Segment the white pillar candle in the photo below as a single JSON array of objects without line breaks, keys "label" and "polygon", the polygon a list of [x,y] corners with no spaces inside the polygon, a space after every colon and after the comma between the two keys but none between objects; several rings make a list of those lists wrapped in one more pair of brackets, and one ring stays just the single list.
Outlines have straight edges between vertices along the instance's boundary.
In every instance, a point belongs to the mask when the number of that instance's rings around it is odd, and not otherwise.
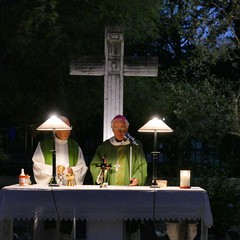
[{"label": "white pillar candle", "polygon": [[180,188],[190,188],[190,179],[191,171],[189,170],[180,170]]}]

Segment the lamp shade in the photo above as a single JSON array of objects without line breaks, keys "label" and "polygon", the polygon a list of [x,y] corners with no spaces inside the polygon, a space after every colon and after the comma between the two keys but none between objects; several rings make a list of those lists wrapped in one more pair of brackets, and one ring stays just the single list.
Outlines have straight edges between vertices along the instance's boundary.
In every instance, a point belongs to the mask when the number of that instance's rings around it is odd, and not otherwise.
[{"label": "lamp shade", "polygon": [[63,130],[71,130],[71,127],[69,126],[60,119],[58,117],[54,116],[53,116],[47,120],[38,127],[37,130],[44,131]]},{"label": "lamp shade", "polygon": [[161,120],[156,118],[152,118],[154,119],[150,120],[137,131],[140,132],[172,132],[174,131]]}]

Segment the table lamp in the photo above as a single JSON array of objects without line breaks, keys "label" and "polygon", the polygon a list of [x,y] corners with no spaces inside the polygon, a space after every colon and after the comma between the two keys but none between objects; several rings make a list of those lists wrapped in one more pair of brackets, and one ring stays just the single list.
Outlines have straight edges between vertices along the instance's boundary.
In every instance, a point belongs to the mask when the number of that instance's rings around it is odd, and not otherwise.
[{"label": "table lamp", "polygon": [[154,134],[154,149],[152,153],[153,166],[153,170],[152,183],[151,187],[156,188],[158,187],[156,180],[157,180],[157,170],[156,163],[159,158],[161,152],[157,151],[157,133],[160,132],[173,132],[173,130],[168,126],[160,119],[156,118],[152,118],[154,119],[150,120],[137,131],[140,132],[153,132]]},{"label": "table lamp", "polygon": [[71,127],[69,126],[56,116],[52,116],[38,127],[37,130],[42,131],[52,131],[53,133],[53,149],[51,150],[52,152],[52,176],[49,183],[49,186],[60,186],[57,184],[56,177],[56,159],[55,140],[55,131],[58,130],[71,130]]}]

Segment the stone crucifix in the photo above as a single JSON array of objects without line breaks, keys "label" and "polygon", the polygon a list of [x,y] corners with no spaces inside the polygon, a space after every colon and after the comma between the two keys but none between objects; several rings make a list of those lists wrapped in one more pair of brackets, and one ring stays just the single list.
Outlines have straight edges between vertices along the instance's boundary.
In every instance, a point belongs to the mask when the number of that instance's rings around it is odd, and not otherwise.
[{"label": "stone crucifix", "polygon": [[104,115],[103,138],[104,141],[112,136],[111,125],[111,121],[117,114],[123,114],[123,76],[137,76],[156,77],[158,74],[158,61],[156,57],[124,57],[124,44],[123,27],[115,26],[110,26],[105,28],[105,58],[99,59],[89,56],[73,58],[70,64],[70,75],[100,76],[104,76]]}]

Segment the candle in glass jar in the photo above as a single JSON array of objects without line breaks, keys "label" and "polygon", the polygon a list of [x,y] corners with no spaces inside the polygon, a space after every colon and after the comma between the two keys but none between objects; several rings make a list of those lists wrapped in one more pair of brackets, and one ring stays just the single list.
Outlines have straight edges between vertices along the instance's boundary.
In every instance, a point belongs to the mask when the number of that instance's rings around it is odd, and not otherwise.
[{"label": "candle in glass jar", "polygon": [[190,179],[191,171],[189,170],[180,170],[180,188],[190,188]]}]

